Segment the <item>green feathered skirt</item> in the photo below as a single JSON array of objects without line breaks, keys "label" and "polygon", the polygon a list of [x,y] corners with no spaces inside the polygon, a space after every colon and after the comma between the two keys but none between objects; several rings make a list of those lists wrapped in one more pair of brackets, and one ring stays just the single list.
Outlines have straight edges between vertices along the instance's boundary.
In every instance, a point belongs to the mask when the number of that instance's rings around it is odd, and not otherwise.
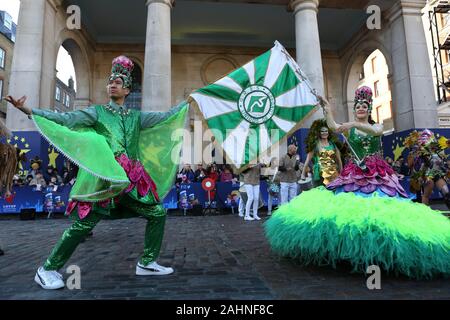
[{"label": "green feathered skirt", "polygon": [[280,255],[298,259],[305,264],[328,265],[335,267],[338,262],[347,261],[353,266],[355,272],[366,272],[368,266],[375,265],[390,273],[400,274],[419,279],[440,276],[448,277],[450,273],[450,220],[439,212],[435,211],[424,205],[394,198],[381,197],[375,193],[372,197],[366,198],[350,193],[335,194],[321,187],[302,193],[289,203],[280,207],[264,225],[267,238],[273,250]]}]

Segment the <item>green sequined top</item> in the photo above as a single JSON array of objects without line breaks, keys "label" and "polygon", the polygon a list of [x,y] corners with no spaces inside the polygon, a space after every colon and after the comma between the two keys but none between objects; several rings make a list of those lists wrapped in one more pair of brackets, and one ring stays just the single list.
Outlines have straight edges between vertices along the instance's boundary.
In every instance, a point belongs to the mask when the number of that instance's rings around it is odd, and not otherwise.
[{"label": "green sequined top", "polygon": [[114,113],[102,106],[96,106],[97,120],[93,127],[97,133],[105,137],[115,156],[118,156],[125,153],[130,159],[138,160],[138,141],[140,129],[139,125],[140,121],[140,112],[135,110],[130,109],[128,115],[123,115],[118,113]]},{"label": "green sequined top", "polygon": [[330,141],[328,146],[322,146],[318,145],[314,153],[313,164],[313,177],[314,181],[319,181],[322,177],[324,185],[327,185],[339,175],[338,169],[337,160],[336,146]]},{"label": "green sequined top", "polygon": [[356,131],[356,128],[352,128],[348,137],[348,141],[351,146],[355,152],[361,160],[367,156],[374,154],[381,153],[382,149],[381,144],[381,136],[375,136],[367,134],[368,135],[361,134]]}]

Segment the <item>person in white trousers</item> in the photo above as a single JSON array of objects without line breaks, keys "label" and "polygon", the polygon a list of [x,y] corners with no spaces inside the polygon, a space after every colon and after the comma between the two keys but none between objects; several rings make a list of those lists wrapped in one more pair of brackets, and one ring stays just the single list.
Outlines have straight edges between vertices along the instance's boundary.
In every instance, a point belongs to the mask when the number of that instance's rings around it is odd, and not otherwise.
[{"label": "person in white trousers", "polygon": [[278,169],[278,159],[276,158],[272,158],[270,162],[270,168],[274,167],[275,171],[272,175],[268,175],[267,185],[268,199],[268,210],[267,214],[269,217],[272,213],[273,202],[274,198],[277,198],[279,204],[280,190],[280,185]]},{"label": "person in white trousers", "polygon": [[[243,180],[247,195],[246,208],[245,213],[244,220],[249,221],[258,220],[262,219],[258,215],[259,202],[260,190],[260,183],[261,167],[265,165],[261,164],[258,164],[251,167],[243,172]],[[250,210],[253,205],[253,216],[250,215]]]},{"label": "person in white trousers", "polygon": [[280,159],[279,167],[280,189],[281,205],[285,204],[291,201],[295,196],[296,198],[298,191],[297,176],[297,172],[300,168],[299,163],[300,165],[299,156],[297,153],[297,147],[293,144],[288,146],[288,153]]},{"label": "person in white trousers", "polygon": [[245,214],[245,209],[246,205],[247,195],[244,183],[242,181],[240,184],[239,194],[240,193],[239,205],[238,212],[239,217],[243,218]]}]

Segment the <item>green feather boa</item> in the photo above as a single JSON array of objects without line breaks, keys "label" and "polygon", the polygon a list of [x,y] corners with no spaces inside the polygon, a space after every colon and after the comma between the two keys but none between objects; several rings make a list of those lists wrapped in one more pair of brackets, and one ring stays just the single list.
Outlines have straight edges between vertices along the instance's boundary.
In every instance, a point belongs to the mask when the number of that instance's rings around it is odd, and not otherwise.
[{"label": "green feather boa", "polygon": [[336,194],[321,187],[304,192],[287,204],[280,207],[265,224],[266,235],[273,250],[281,255],[299,259],[303,264],[332,265],[334,268],[339,261],[349,261],[357,272],[366,272],[368,265],[377,265],[388,272],[401,273],[413,278],[430,278],[437,275],[450,276],[450,222],[448,218],[424,205],[392,198],[386,198],[375,195],[370,198],[364,198],[351,193]]}]

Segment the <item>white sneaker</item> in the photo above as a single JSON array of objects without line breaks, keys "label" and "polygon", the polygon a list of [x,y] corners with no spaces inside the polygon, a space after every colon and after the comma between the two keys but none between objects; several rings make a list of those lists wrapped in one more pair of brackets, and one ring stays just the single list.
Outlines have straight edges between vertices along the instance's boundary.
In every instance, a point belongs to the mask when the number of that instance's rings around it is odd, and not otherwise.
[{"label": "white sneaker", "polygon": [[139,262],[136,267],[136,275],[146,276],[149,275],[166,275],[170,274],[174,272],[173,268],[161,266],[155,262],[149,263],[149,264],[145,266],[143,265]]},{"label": "white sneaker", "polygon": [[40,267],[37,271],[34,279],[36,283],[37,283],[44,289],[49,289],[51,290],[63,288],[65,285],[63,281],[63,276],[59,273],[56,271],[47,271],[42,267]]},{"label": "white sneaker", "polygon": [[239,217],[244,217],[244,214],[240,212],[239,213]]},{"label": "white sneaker", "polygon": [[255,219],[253,217],[249,216],[245,216],[244,219],[246,221],[254,221]]},{"label": "white sneaker", "polygon": [[254,220],[261,220],[261,218],[257,215],[253,215]]}]

